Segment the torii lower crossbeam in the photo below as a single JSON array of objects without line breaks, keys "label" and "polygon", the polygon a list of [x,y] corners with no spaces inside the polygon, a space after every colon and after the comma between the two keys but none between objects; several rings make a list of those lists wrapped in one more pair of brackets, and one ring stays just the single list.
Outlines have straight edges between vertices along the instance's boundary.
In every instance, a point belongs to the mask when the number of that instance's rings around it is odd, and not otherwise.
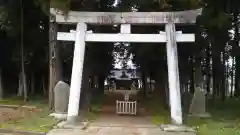
[{"label": "torii lower crossbeam", "polygon": [[[166,34],[120,34],[116,34],[90,33],[86,33],[85,37],[85,41],[88,42],[125,42],[142,43],[166,43]],[[64,32],[58,32],[58,34],[57,39],[61,41],[75,41],[76,37],[75,32],[68,33]],[[176,33],[176,41],[179,42],[193,42],[195,41],[195,37],[194,34],[184,34]]]}]

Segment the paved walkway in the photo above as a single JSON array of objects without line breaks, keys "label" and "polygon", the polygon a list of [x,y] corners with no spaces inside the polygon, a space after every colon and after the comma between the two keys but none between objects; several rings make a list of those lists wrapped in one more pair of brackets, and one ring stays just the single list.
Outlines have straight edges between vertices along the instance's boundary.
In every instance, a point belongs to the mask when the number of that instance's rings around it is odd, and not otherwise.
[{"label": "paved walkway", "polygon": [[101,115],[100,114],[99,118],[94,121],[89,125],[92,126],[99,126],[104,127],[108,126],[113,127],[139,127],[150,128],[148,127],[155,128],[159,127],[153,124],[152,123],[151,117],[135,116],[118,116],[114,114],[105,114]]},{"label": "paved walkway", "polygon": [[158,126],[152,124],[150,118],[144,117],[137,117],[131,116],[133,117],[122,116],[109,115],[105,116],[102,116],[98,119],[89,124],[89,125],[86,129],[82,130],[81,128],[77,128],[77,126],[73,129],[54,129],[50,131],[47,135],[195,135],[194,133],[190,133],[182,132],[184,133],[169,132],[165,132],[161,130]]},{"label": "paved walkway", "polygon": [[85,130],[77,129],[55,129],[49,132],[47,135],[195,135],[195,133],[191,133],[183,132],[179,133],[173,132],[165,132],[161,130],[158,128],[144,128],[128,127],[105,127],[91,126]]}]

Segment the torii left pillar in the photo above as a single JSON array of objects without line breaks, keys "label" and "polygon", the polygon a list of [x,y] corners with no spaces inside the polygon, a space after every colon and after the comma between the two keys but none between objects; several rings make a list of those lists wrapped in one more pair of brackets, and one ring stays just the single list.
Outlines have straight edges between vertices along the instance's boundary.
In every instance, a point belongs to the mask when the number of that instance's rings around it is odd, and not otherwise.
[{"label": "torii left pillar", "polygon": [[76,117],[78,116],[79,109],[79,106],[81,90],[82,79],[83,69],[84,60],[85,50],[85,37],[87,29],[87,25],[84,23],[78,23],[77,26],[76,30],[75,39],[74,54],[73,59],[72,74],[71,78],[70,91],[68,108],[67,121],[73,123],[77,122],[76,121]]},{"label": "torii left pillar", "polygon": [[171,115],[171,120],[172,124],[174,124],[181,125],[183,121],[182,118],[181,96],[180,91],[180,87],[178,62],[177,46],[176,39],[176,35],[175,24],[173,23],[169,23],[165,25],[165,28],[167,40],[167,46],[166,44],[167,50],[167,55],[168,73],[169,91],[169,96]]}]

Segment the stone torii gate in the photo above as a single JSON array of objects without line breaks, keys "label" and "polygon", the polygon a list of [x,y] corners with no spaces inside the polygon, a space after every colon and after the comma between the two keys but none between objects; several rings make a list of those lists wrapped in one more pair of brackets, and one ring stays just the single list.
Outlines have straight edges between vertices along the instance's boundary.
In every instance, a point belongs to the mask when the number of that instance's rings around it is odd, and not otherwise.
[{"label": "stone torii gate", "polygon": [[[71,81],[70,88],[70,94],[68,108],[67,121],[74,121],[76,116],[78,116],[80,98],[82,77],[84,59],[85,47],[85,42],[133,42],[144,43],[142,42],[151,43],[166,43],[167,53],[168,74],[169,90],[169,98],[172,124],[182,124],[182,113],[181,100],[179,78],[178,58],[177,49],[177,42],[195,42],[195,34],[183,34],[180,32],[176,32],[175,28],[175,24],[185,24],[191,25],[195,24],[196,17],[201,14],[201,9],[191,10],[187,11],[173,12],[80,12],[70,11],[67,18],[60,12],[54,9],[51,9],[51,14],[54,15],[56,23],[63,24],[76,24],[76,31],[64,32],[57,32],[57,40],[64,41],[71,41],[75,42],[74,54],[73,61]],[[131,24],[138,25],[144,24],[145,25],[157,25],[161,24],[165,25],[165,32],[161,32],[158,34],[131,34]],[[116,34],[102,33],[93,33],[87,31],[87,24],[107,25],[121,24],[121,32]]]}]

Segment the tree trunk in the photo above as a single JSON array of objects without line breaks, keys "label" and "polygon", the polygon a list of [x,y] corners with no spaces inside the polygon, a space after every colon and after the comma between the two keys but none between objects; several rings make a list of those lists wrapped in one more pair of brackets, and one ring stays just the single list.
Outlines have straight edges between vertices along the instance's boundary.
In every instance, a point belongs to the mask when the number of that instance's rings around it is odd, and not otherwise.
[{"label": "tree trunk", "polygon": [[23,92],[23,88],[22,83],[23,85],[22,80],[22,75],[21,74],[23,73],[20,73],[19,76],[18,87],[18,91],[17,96],[22,96]]},{"label": "tree trunk", "polygon": [[2,71],[0,67],[0,101],[3,97],[3,94],[4,90],[3,89],[2,76]]},{"label": "tree trunk", "polygon": [[105,76],[101,74],[98,76],[98,87],[99,85],[98,89],[101,94],[104,94],[104,86]]},{"label": "tree trunk", "polygon": [[55,21],[55,16],[51,15],[50,16],[49,34],[49,79],[48,90],[49,104],[49,108],[52,109],[54,108],[54,87],[56,83],[56,66],[55,62],[56,56],[56,50],[55,48],[57,44],[57,23]]},{"label": "tree trunk", "polygon": [[57,83],[62,80],[63,82],[62,67],[62,63],[60,55],[60,49],[61,47],[59,43],[58,45],[57,38],[58,26],[56,22],[55,21],[55,17],[51,16],[50,18],[49,33],[49,38],[50,42],[49,47],[49,108],[53,109],[54,107],[54,88]]},{"label": "tree trunk", "polygon": [[145,72],[143,70],[141,78],[142,82],[142,88],[143,92],[141,93],[143,93],[143,97],[146,98],[147,94],[147,89],[146,76]]},{"label": "tree trunk", "polygon": [[46,96],[47,94],[46,90],[45,85],[44,77],[42,77],[42,81],[40,82],[42,82],[41,86],[42,84],[43,95]]},{"label": "tree trunk", "polygon": [[220,58],[220,52],[215,52],[215,57],[214,55],[212,63],[213,65],[212,69],[213,73],[213,96],[212,94],[214,100],[215,99],[217,95],[218,98],[219,95],[221,80],[222,77],[221,76],[219,73],[219,69],[222,69],[218,67],[222,66],[221,65]]},{"label": "tree trunk", "polygon": [[221,91],[221,95],[222,101],[225,101],[226,95],[228,90],[226,86],[227,86],[227,82],[229,82],[225,80],[228,79],[227,76],[227,69],[225,64],[227,59],[227,57],[225,52],[224,50],[223,59],[223,63],[221,65],[221,69],[223,74],[222,75],[222,81],[221,85],[222,83]]},{"label": "tree trunk", "polygon": [[211,88],[211,77],[212,79],[211,72],[211,62],[210,64],[211,58],[211,54],[210,50],[211,52],[211,47],[209,43],[206,51],[207,54],[206,59],[206,67],[207,65],[206,70],[207,72],[206,89],[208,96],[211,92],[210,93]]},{"label": "tree trunk", "polygon": [[34,95],[35,93],[35,76],[33,72],[31,75],[30,87],[31,85],[31,95]]},{"label": "tree trunk", "polygon": [[24,32],[24,16],[23,9],[24,11],[23,6],[23,0],[21,0],[21,33],[20,37],[21,35],[20,41],[21,39],[21,69],[22,75],[21,73],[22,77],[21,75],[22,79],[22,81],[24,96],[24,101],[26,102],[28,97],[27,96],[27,84],[26,80],[25,67],[24,60],[25,62],[24,55],[24,34],[23,36]]},{"label": "tree trunk", "polygon": [[55,70],[56,74],[56,81],[54,85],[56,85],[59,81],[63,81],[63,73],[62,69],[63,63],[62,65],[61,50],[62,44],[59,42],[58,41],[56,47],[55,45],[56,49],[55,47],[56,56],[54,57],[56,57],[55,62],[56,67],[55,68],[56,72]]},{"label": "tree trunk", "polygon": [[236,62],[235,66],[236,64],[235,69],[236,69],[235,72],[235,91],[234,95],[237,97],[239,97],[240,93],[239,84],[240,86],[239,80],[240,82],[240,57],[238,56],[235,57],[236,61]]},{"label": "tree trunk", "polygon": [[190,93],[193,94],[194,94],[194,89],[195,91],[194,86],[195,82],[194,73],[194,58],[192,55],[190,60],[191,64],[191,69],[190,82]]},{"label": "tree trunk", "polygon": [[[169,85],[167,81],[166,80],[164,86],[165,84],[165,92],[166,102],[169,108],[170,108],[170,100],[169,89]],[[167,79],[167,78],[166,77],[166,79]]]},{"label": "tree trunk", "polygon": [[[230,93],[230,97],[233,97],[234,95],[234,78],[235,74],[234,73],[234,69],[236,72],[235,67],[235,62],[233,62],[232,67],[230,73],[231,71],[231,86]],[[233,57],[233,61],[235,61],[235,57]]]},{"label": "tree trunk", "polygon": [[208,96],[210,94],[211,84],[211,77],[208,72],[208,76],[206,82],[206,89]]},{"label": "tree trunk", "polygon": [[150,80],[149,84],[149,88],[151,92],[152,90],[152,77],[150,72],[149,77],[149,82]]},{"label": "tree trunk", "polygon": [[239,34],[239,17],[238,19],[239,13],[239,8],[236,3],[236,7],[234,9],[233,19],[234,25],[234,40],[233,53],[235,57],[235,91],[234,95],[237,97],[240,96],[240,58],[239,51],[240,53],[239,42],[240,39]]},{"label": "tree trunk", "polygon": [[23,85],[22,83],[23,88],[24,98],[24,102],[27,102],[28,98],[28,95],[27,84],[25,71],[24,69],[22,72],[22,76],[23,82],[22,80]]}]

